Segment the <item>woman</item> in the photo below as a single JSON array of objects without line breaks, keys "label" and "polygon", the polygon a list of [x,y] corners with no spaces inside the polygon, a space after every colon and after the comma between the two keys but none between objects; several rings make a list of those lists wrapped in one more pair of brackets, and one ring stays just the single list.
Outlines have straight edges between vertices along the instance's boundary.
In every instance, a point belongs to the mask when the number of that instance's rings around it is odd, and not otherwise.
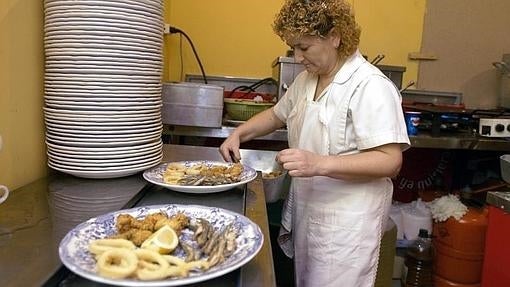
[{"label": "woman", "polygon": [[239,144],[287,125],[289,148],[278,152],[277,159],[292,177],[291,189],[282,216],[282,228],[278,240],[285,253],[294,259],[297,286],[373,286],[376,275],[380,241],[391,202],[393,187],[390,178],[398,174],[402,161],[402,153],[409,145],[399,92],[392,82],[362,57],[358,50],[360,31],[349,5],[341,0],[287,0],[276,17],[272,28],[294,51],[295,60],[305,66],[306,70],[299,74],[286,93],[274,107],[256,115],[233,132],[220,147],[220,152],[226,161],[240,160]]}]

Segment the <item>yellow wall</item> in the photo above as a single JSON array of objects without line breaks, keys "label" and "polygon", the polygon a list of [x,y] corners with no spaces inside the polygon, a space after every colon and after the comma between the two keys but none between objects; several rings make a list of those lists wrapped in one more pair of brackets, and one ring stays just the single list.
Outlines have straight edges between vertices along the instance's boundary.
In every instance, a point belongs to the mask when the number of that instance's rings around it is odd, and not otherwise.
[{"label": "yellow wall", "polygon": [[44,67],[43,36],[43,6],[42,1],[26,0],[1,0],[0,5],[0,133],[3,139],[3,148],[0,152],[0,184],[7,185],[11,190],[42,177],[47,173],[44,140],[44,127],[42,110],[43,102],[43,81]]},{"label": "yellow wall", "polygon": [[[260,0],[256,1],[234,0],[205,1],[200,0],[165,0],[165,21],[182,30],[191,38],[198,52],[207,75],[235,76],[253,78],[264,78],[272,75],[271,64],[274,59],[285,54],[287,47],[273,32],[271,26],[274,17],[284,0]],[[425,0],[350,0],[354,5],[356,16],[362,28],[361,51],[371,59],[380,54],[384,54],[385,58],[380,64],[408,67],[402,82],[406,83],[417,78],[417,63],[407,60],[408,53],[420,51]],[[165,80],[180,81],[187,74],[200,74],[200,70],[187,41],[182,37],[183,72],[181,72],[180,37],[175,34],[165,36]]]}]

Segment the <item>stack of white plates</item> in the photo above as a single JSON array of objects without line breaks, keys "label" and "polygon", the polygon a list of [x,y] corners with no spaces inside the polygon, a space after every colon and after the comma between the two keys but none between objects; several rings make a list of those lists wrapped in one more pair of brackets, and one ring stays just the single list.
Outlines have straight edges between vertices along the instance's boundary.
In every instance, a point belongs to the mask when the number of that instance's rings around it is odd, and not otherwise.
[{"label": "stack of white plates", "polygon": [[44,109],[48,163],[51,168],[80,177],[91,178],[112,178],[130,175],[157,165],[162,159],[161,87],[162,65],[163,9],[162,0],[44,0],[45,20],[44,24],[45,66],[45,105]]}]

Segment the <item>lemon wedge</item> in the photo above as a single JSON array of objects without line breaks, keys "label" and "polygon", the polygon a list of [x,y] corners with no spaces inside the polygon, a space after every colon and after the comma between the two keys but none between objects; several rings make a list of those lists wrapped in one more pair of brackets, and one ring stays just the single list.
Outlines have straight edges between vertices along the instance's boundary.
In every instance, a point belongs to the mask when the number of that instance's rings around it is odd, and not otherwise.
[{"label": "lemon wedge", "polygon": [[172,252],[177,246],[179,241],[178,236],[175,231],[175,230],[165,224],[142,243],[141,248],[153,250],[161,254],[168,254]]}]

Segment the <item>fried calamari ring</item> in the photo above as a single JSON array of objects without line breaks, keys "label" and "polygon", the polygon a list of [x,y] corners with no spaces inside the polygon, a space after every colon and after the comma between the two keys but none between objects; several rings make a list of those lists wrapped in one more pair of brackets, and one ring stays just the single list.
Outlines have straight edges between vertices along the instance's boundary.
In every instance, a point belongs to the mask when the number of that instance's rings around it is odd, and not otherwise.
[{"label": "fried calamari ring", "polygon": [[89,244],[89,251],[95,255],[97,256],[113,248],[122,248],[132,250],[136,249],[136,247],[131,241],[124,239],[96,239],[98,240],[91,241]]},{"label": "fried calamari ring", "polygon": [[137,269],[135,273],[138,279],[143,280],[154,280],[163,279],[168,277],[167,270],[170,266],[169,264],[162,255],[155,251],[147,249],[138,249],[133,252],[138,257],[139,261],[138,267],[142,267]]},{"label": "fried calamari ring", "polygon": [[123,248],[112,248],[105,251],[98,257],[97,261],[97,265],[98,273],[102,276],[115,279],[122,279],[128,277],[135,272],[138,266],[138,259],[136,255],[133,251]]}]

